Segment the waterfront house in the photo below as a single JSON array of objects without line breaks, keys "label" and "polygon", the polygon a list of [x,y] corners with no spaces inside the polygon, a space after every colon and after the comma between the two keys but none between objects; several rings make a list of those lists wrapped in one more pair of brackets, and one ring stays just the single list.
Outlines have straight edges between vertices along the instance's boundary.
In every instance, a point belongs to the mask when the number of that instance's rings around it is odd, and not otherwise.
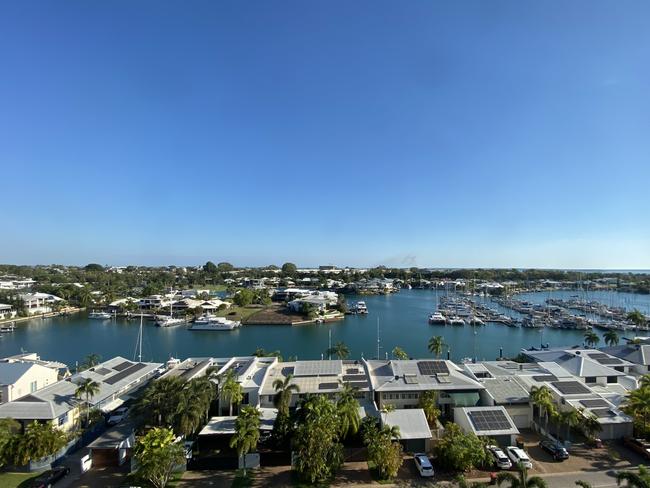
[{"label": "waterfront house", "polygon": [[58,374],[56,369],[51,368],[30,362],[4,360],[0,362],[0,404],[11,402],[45,387],[58,381]]},{"label": "waterfront house", "polygon": [[74,397],[78,384],[85,379],[91,379],[99,384],[99,392],[88,400],[92,409],[96,408],[104,412],[109,412],[120,406],[134,390],[140,389],[154,376],[162,365],[157,363],[141,363],[129,361],[118,356],[89,369],[73,375],[63,380],[57,381],[17,399],[0,405],[0,418],[12,418],[18,421],[24,426],[34,421],[48,422],[64,431],[74,431],[79,425],[78,421],[84,401]]},{"label": "waterfront house", "polygon": [[650,344],[635,344],[629,343],[626,344],[602,348],[602,352],[614,357],[619,358],[627,363],[633,365],[627,370],[641,376],[650,372]]},{"label": "waterfront house", "polygon": [[54,295],[45,293],[23,293],[18,295],[23,301],[28,314],[31,315],[53,312],[56,302],[63,302],[63,299]]},{"label": "waterfront house", "polygon": [[314,307],[318,311],[324,311],[329,308],[336,306],[338,302],[338,293],[327,291],[314,291],[305,296],[291,300],[287,305],[290,310],[294,312],[299,312],[303,310],[303,305],[308,304]]},{"label": "waterfront house", "polygon": [[0,303],[0,319],[9,319],[15,317],[17,313],[13,306],[14,305]]},{"label": "waterfront house", "polygon": [[138,305],[141,310],[153,310],[162,308],[170,306],[170,300],[166,297],[162,295],[152,295],[147,297],[142,298],[138,301]]},{"label": "waterfront house", "polygon": [[4,276],[0,278],[0,289],[7,290],[21,290],[30,288],[36,284],[36,281],[30,278],[23,278],[12,276]]}]

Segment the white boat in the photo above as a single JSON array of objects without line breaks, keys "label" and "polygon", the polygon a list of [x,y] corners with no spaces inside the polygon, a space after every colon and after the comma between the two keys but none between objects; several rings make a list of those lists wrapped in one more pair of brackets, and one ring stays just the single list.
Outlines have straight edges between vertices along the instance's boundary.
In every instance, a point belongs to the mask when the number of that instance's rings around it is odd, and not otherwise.
[{"label": "white boat", "polygon": [[358,314],[367,314],[368,312],[367,307],[364,301],[359,301],[358,303],[357,301],[355,308],[355,312]]},{"label": "white boat", "polygon": [[198,317],[194,320],[194,324],[208,324],[212,322],[216,319],[218,319],[218,317],[214,315],[210,314],[204,314],[199,317]]},{"label": "white boat", "polygon": [[155,325],[161,327],[172,327],[180,325],[186,322],[185,319],[180,318],[176,318],[169,316],[158,316],[155,321]]},{"label": "white boat", "polygon": [[455,326],[463,326],[465,325],[465,321],[461,318],[457,316],[453,316],[449,321],[449,324]]},{"label": "white boat", "polygon": [[480,326],[484,326],[485,324],[485,322],[481,319],[478,317],[474,316],[470,316],[469,320],[469,324],[471,325]]},{"label": "white boat", "polygon": [[189,330],[212,331],[232,330],[240,326],[242,322],[227,319],[222,317],[210,316],[209,317],[203,316],[196,320]]},{"label": "white boat", "polygon": [[111,313],[105,312],[98,312],[94,311],[89,313],[88,318],[91,319],[102,320],[111,319],[112,317]]},{"label": "white boat", "polygon": [[436,312],[432,314],[428,317],[429,324],[440,324],[445,325],[447,322],[447,320],[443,314],[439,312]]}]

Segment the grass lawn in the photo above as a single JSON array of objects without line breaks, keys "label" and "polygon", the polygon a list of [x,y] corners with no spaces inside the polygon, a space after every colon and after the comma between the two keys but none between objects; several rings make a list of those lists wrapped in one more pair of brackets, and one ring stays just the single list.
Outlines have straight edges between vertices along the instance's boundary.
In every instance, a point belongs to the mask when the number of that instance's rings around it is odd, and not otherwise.
[{"label": "grass lawn", "polygon": [[22,488],[27,487],[31,484],[31,480],[37,477],[41,473],[0,473],[0,488],[15,488],[19,487]]},{"label": "grass lawn", "polygon": [[[230,308],[215,312],[217,316],[223,316],[231,320],[243,320],[260,311],[265,308],[262,306],[253,306],[239,307],[234,305],[230,307]],[[235,312],[235,315],[231,315],[232,312]]]}]

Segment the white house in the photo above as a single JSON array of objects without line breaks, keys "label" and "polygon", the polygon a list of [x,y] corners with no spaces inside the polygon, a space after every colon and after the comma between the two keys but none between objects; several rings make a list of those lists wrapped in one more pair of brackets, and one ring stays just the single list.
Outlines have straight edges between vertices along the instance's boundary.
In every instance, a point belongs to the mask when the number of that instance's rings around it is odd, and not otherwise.
[{"label": "white house", "polygon": [[28,314],[30,315],[46,313],[53,311],[55,303],[64,301],[63,299],[51,294],[36,292],[38,293],[24,293],[18,296],[24,301]]},{"label": "white house", "polygon": [[57,370],[30,362],[0,362],[0,404],[12,401],[36,391],[48,385],[55,383],[58,379]]},{"label": "white house", "polygon": [[0,319],[5,318],[7,318],[6,319],[15,317],[17,312],[16,311],[13,307],[12,305],[6,304],[1,304],[0,302]]}]

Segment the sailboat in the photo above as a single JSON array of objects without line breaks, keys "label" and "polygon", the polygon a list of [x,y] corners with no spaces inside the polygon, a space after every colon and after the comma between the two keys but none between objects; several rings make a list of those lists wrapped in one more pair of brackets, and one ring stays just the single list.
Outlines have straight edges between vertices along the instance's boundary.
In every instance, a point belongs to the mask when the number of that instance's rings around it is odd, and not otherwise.
[{"label": "sailboat", "polygon": [[172,327],[180,325],[186,322],[186,320],[182,318],[173,318],[173,288],[171,291],[172,297],[170,300],[170,316],[157,316],[156,318],[155,325],[161,327]]}]

